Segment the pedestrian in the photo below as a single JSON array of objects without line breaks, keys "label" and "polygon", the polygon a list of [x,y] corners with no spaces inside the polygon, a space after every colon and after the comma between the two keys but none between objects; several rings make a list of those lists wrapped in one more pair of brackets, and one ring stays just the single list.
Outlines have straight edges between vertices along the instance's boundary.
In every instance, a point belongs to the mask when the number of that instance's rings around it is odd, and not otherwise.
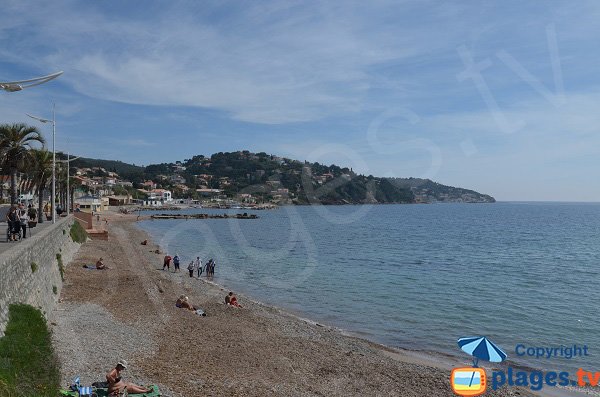
[{"label": "pedestrian", "polygon": [[170,263],[172,259],[172,257],[168,255],[167,254],[164,258],[163,267],[163,269],[164,271],[166,266],[168,272],[170,269]]},{"label": "pedestrian", "polygon": [[194,277],[193,276],[194,270],[195,264],[194,266],[194,261],[191,261],[188,266],[187,269],[188,269],[190,278]]},{"label": "pedestrian", "polygon": [[213,260],[211,264],[211,276],[214,276],[214,272],[216,264],[217,263]]},{"label": "pedestrian", "polygon": [[22,231],[23,238],[26,238],[27,227],[28,217],[27,211],[23,203],[20,203],[17,212],[20,224],[20,229],[21,227]]},{"label": "pedestrian", "polygon": [[178,254],[177,254],[173,257],[174,271],[175,272],[179,272],[180,270],[180,258]]},{"label": "pedestrian", "polygon": [[16,206],[11,206],[6,216],[6,220],[9,228],[9,236],[11,241],[15,241],[20,229],[20,221],[18,215],[18,210]]},{"label": "pedestrian", "polygon": [[201,260],[198,256],[194,262],[194,268],[197,272],[197,277],[199,278],[201,275],[203,271],[202,261]]},{"label": "pedestrian", "polygon": [[206,265],[206,269],[207,277],[209,277],[213,275],[214,273],[214,261],[211,257],[207,263]]}]

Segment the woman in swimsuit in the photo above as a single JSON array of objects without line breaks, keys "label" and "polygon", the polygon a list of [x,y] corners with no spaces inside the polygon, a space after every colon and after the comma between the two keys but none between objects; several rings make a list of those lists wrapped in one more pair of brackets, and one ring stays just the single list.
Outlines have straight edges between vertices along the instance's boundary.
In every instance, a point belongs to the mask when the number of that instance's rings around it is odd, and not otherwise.
[{"label": "woman in swimsuit", "polygon": [[127,368],[127,362],[124,360],[120,360],[114,369],[109,372],[106,376],[107,381],[109,384],[108,391],[109,395],[115,394],[126,389],[128,393],[137,394],[144,393],[148,393],[153,391],[152,389],[139,386],[131,383],[127,383],[123,381],[120,372]]}]

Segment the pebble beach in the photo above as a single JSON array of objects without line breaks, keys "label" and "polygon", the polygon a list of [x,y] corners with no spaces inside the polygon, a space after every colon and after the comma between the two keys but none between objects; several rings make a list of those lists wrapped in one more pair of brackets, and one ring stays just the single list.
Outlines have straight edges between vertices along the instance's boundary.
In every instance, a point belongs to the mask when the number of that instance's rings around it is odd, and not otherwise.
[{"label": "pebble beach", "polygon": [[[123,214],[110,214],[109,241],[92,240],[83,245],[66,270],[66,279],[59,303],[51,318],[54,344],[62,366],[62,381],[64,386],[79,375],[84,385],[103,380],[105,375],[121,358],[130,362],[124,380],[140,384],[158,384],[165,396],[191,397],[200,396],[452,396],[448,380],[450,365],[403,351],[392,349],[358,338],[346,335],[336,329],[302,319],[238,294],[242,309],[230,308],[223,303],[228,290],[203,279],[189,278],[184,264],[180,273],[162,271],[163,254],[156,254],[157,245],[152,242],[147,234],[136,227],[136,216]],[[206,318],[175,307],[175,300],[182,294],[187,295],[193,305],[201,307],[207,314]],[[513,388],[487,392],[491,396],[532,396],[528,390]],[[104,271],[83,269],[83,265],[95,263],[100,256],[110,269]],[[148,245],[140,245],[143,240],[149,240]]]}]

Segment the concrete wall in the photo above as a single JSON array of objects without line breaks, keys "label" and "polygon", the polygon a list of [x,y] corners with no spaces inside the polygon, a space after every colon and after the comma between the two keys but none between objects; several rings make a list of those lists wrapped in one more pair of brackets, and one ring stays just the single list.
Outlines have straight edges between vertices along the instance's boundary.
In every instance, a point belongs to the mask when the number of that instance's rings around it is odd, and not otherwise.
[{"label": "concrete wall", "polygon": [[93,229],[93,217],[91,213],[85,212],[74,212],[73,216],[74,215],[76,219],[81,225],[84,229],[89,230]]},{"label": "concrete wall", "polygon": [[[73,216],[57,220],[55,225],[47,226],[31,237],[16,243],[1,243],[10,244],[10,248],[0,254],[0,336],[3,336],[8,319],[8,313],[9,305],[13,303],[25,303],[38,308],[46,315],[51,312],[59,297],[62,286],[62,282],[57,258],[57,254],[61,254],[64,267],[70,262],[80,245],[72,241],[70,235],[70,228],[74,220]],[[36,264],[37,269],[33,272],[32,263]]]}]

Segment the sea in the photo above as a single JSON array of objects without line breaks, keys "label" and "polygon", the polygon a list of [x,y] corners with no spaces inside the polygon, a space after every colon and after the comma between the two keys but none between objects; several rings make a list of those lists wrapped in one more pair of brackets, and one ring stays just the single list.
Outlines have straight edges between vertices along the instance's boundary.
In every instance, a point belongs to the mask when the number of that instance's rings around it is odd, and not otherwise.
[{"label": "sea", "polygon": [[[286,206],[266,211],[189,209],[174,213],[251,213],[260,216],[256,219],[149,220],[138,223],[166,252],[181,255],[183,269],[195,256],[216,261],[214,281],[231,290],[306,318],[391,347],[452,355],[470,365],[472,358],[458,348],[457,341],[460,337],[485,336],[505,351],[511,364],[547,370],[568,370],[573,375],[579,367],[600,370],[600,204],[583,203],[500,202],[492,204],[373,205],[319,206]],[[527,356],[527,348],[554,349],[551,358]],[[568,348],[587,346],[587,356],[567,358]]]}]

